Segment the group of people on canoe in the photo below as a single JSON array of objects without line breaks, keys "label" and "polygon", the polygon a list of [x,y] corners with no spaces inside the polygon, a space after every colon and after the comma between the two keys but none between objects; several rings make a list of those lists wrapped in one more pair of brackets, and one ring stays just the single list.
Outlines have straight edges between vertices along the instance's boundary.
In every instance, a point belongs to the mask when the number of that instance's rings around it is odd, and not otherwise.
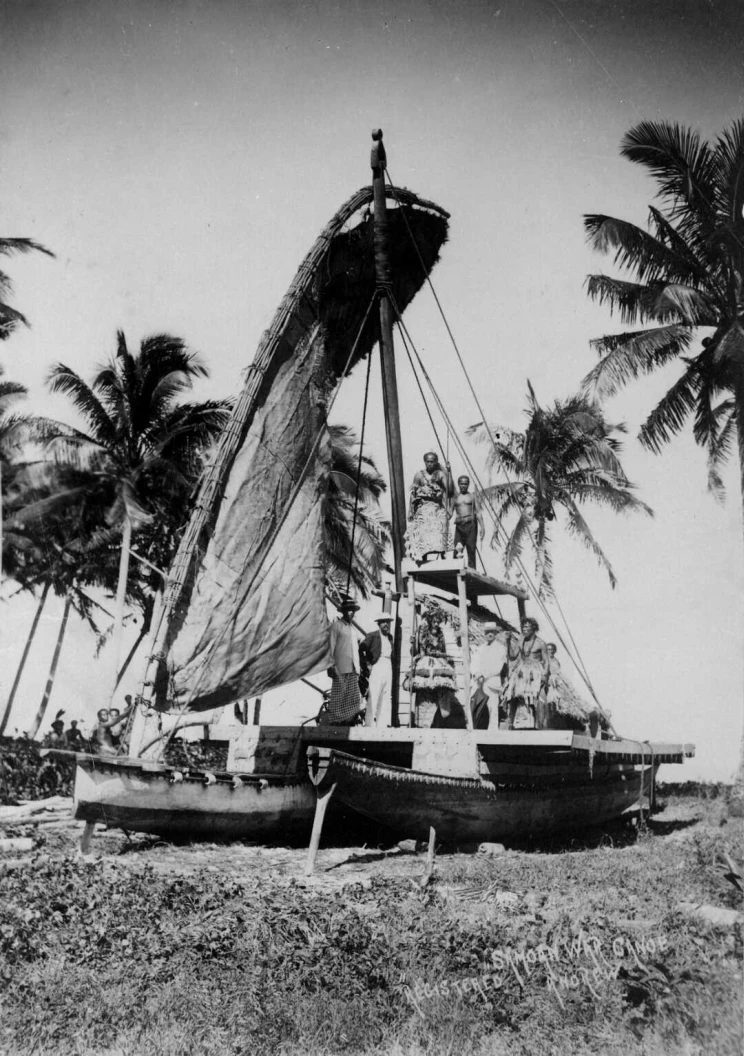
[{"label": "group of people on canoe", "polygon": [[[478,536],[485,532],[479,497],[470,489],[470,476],[460,475],[455,491],[449,462],[442,470],[435,452],[428,452],[424,457],[424,468],[415,474],[410,491],[407,527],[405,539],[407,556],[420,563],[430,557],[443,556],[449,550],[466,553],[469,567],[475,568]],[[454,516],[454,536],[450,542],[450,524]]]},{"label": "group of people on canoe", "polygon": [[104,755],[115,755],[126,746],[126,722],[133,707],[131,695],[126,695],[127,708],[123,713],[116,707],[99,709],[96,722],[88,737],[79,729],[77,720],[72,720],[69,727],[65,730],[65,721],[60,717],[63,713],[59,712],[51,725],[51,729],[42,740],[42,747],[60,749]]},{"label": "group of people on canoe", "polygon": [[[497,726],[509,729],[547,729],[567,688],[556,655],[556,646],[538,637],[538,623],[531,617],[523,618],[520,635],[501,635],[495,622],[484,627],[485,641],[472,654],[471,674],[473,678],[471,704],[474,728]],[[374,619],[378,627],[358,643],[352,620],[359,607],[352,598],[342,601],[340,618],[332,624],[330,646],[333,658],[327,720],[335,724],[357,723],[362,714],[367,725],[390,725],[391,716],[393,638],[391,613],[381,612]],[[420,563],[452,551],[466,554],[468,567],[475,567],[478,538],[484,529],[479,498],[470,488],[470,477],[461,475],[455,492],[449,462],[443,470],[434,451],[424,455],[424,468],[415,474],[410,491],[406,544],[407,556]],[[404,686],[415,698],[417,725],[438,728],[466,728],[465,712],[457,699],[455,669],[447,653],[443,630],[444,612],[436,603],[426,603],[411,645],[411,662]],[[450,539],[450,523],[454,515],[454,536]]]},{"label": "group of people on canoe", "polygon": [[[508,632],[499,640],[499,626],[494,623],[484,626],[484,641],[472,654],[470,704],[474,729],[499,727],[511,730],[550,728],[557,708],[561,706],[567,686],[556,656],[556,646],[538,637],[539,624],[531,617],[523,618],[519,635]],[[378,627],[359,641],[352,624],[359,605],[349,597],[341,602],[341,615],[331,626],[331,650],[334,664],[328,671],[332,681],[326,720],[337,725],[355,724],[362,715],[367,726],[389,726],[391,718],[393,635],[391,613],[381,612],[374,619]],[[448,654],[443,628],[445,613],[439,605],[425,600],[416,632],[412,639],[410,667],[403,684],[415,699],[416,724],[420,727],[443,728],[466,728],[467,722],[462,704],[458,701],[455,668]]]}]

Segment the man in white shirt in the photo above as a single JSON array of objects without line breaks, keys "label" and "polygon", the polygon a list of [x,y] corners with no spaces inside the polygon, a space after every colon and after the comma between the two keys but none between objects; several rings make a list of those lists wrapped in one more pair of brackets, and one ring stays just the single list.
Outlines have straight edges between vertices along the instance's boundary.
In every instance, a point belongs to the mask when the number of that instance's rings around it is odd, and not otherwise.
[{"label": "man in white shirt", "polygon": [[494,623],[489,623],[484,626],[485,641],[474,653],[471,666],[471,674],[475,680],[478,687],[487,695],[490,715],[496,726],[498,723],[498,706],[502,686],[501,673],[506,660],[506,651],[504,645],[497,640],[498,626]]},{"label": "man in white shirt", "polygon": [[330,649],[333,659],[333,666],[327,670],[332,682],[328,707],[328,716],[330,724],[339,725],[351,725],[362,710],[361,696],[359,690],[359,666],[357,638],[352,624],[354,613],[359,610],[359,605],[352,599],[346,598],[340,606],[341,616],[330,625]]}]

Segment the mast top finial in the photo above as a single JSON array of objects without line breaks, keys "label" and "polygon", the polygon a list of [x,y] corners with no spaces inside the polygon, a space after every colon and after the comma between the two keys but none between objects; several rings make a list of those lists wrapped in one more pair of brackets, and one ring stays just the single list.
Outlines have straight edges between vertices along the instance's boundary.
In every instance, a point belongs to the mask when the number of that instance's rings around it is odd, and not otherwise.
[{"label": "mast top finial", "polygon": [[383,135],[382,129],[374,129],[372,132],[373,146],[371,152],[371,168],[374,170],[384,170],[386,167],[386,156],[385,147],[382,139]]}]

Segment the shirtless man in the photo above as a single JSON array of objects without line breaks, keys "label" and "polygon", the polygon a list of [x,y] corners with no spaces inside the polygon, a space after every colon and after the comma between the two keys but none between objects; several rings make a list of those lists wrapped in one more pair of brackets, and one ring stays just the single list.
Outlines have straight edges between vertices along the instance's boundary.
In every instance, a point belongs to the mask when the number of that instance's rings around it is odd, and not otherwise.
[{"label": "shirtless man", "polygon": [[[91,737],[92,750],[96,754],[106,755],[117,753],[117,744],[112,735],[111,728],[123,723],[128,717],[134,707],[132,703],[124,713],[119,713],[118,709],[102,708],[97,713],[97,722]],[[115,711],[115,717],[111,718]]]},{"label": "shirtless man", "polygon": [[467,475],[463,475],[458,478],[458,486],[459,490],[454,499],[455,530],[454,539],[455,548],[463,546],[467,554],[468,567],[476,568],[476,551],[479,531],[484,535],[484,524],[479,501],[475,492],[470,492],[470,479]]}]

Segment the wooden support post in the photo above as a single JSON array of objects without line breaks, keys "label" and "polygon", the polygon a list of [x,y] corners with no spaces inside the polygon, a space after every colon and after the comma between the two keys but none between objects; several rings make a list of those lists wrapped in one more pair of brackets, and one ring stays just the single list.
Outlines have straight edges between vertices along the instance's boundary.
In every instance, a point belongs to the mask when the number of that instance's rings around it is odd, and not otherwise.
[{"label": "wooden support post", "polygon": [[415,582],[413,576],[409,576],[407,581],[409,610],[411,614],[411,629],[409,645],[409,708],[410,714],[409,725],[415,725],[416,719],[416,692],[413,686],[413,679],[415,672],[415,665],[412,655],[412,650],[416,639],[417,629],[416,597],[415,586]]},{"label": "wooden support post", "polygon": [[322,791],[318,790],[313,826],[304,875],[309,876],[313,874],[316,859],[320,841],[325,814],[330,800],[337,785],[333,783],[330,787]]},{"label": "wooden support post", "polygon": [[90,846],[95,827],[95,822],[87,821],[85,825],[80,839],[79,848],[81,854],[86,855],[90,852]]},{"label": "wooden support post", "polygon": [[462,703],[465,714],[468,731],[473,729],[473,721],[470,703],[470,656],[468,614],[468,602],[466,594],[466,586],[465,571],[459,571],[458,579],[459,613],[460,617],[463,666],[463,678],[464,682]]},{"label": "wooden support post", "polygon": [[522,598],[518,598],[517,601],[519,614],[520,626],[526,615],[526,609],[525,602]]},{"label": "wooden support post", "polygon": [[427,855],[425,871],[420,881],[420,885],[422,888],[428,885],[433,874],[435,856],[436,832],[434,827],[430,826]]}]

